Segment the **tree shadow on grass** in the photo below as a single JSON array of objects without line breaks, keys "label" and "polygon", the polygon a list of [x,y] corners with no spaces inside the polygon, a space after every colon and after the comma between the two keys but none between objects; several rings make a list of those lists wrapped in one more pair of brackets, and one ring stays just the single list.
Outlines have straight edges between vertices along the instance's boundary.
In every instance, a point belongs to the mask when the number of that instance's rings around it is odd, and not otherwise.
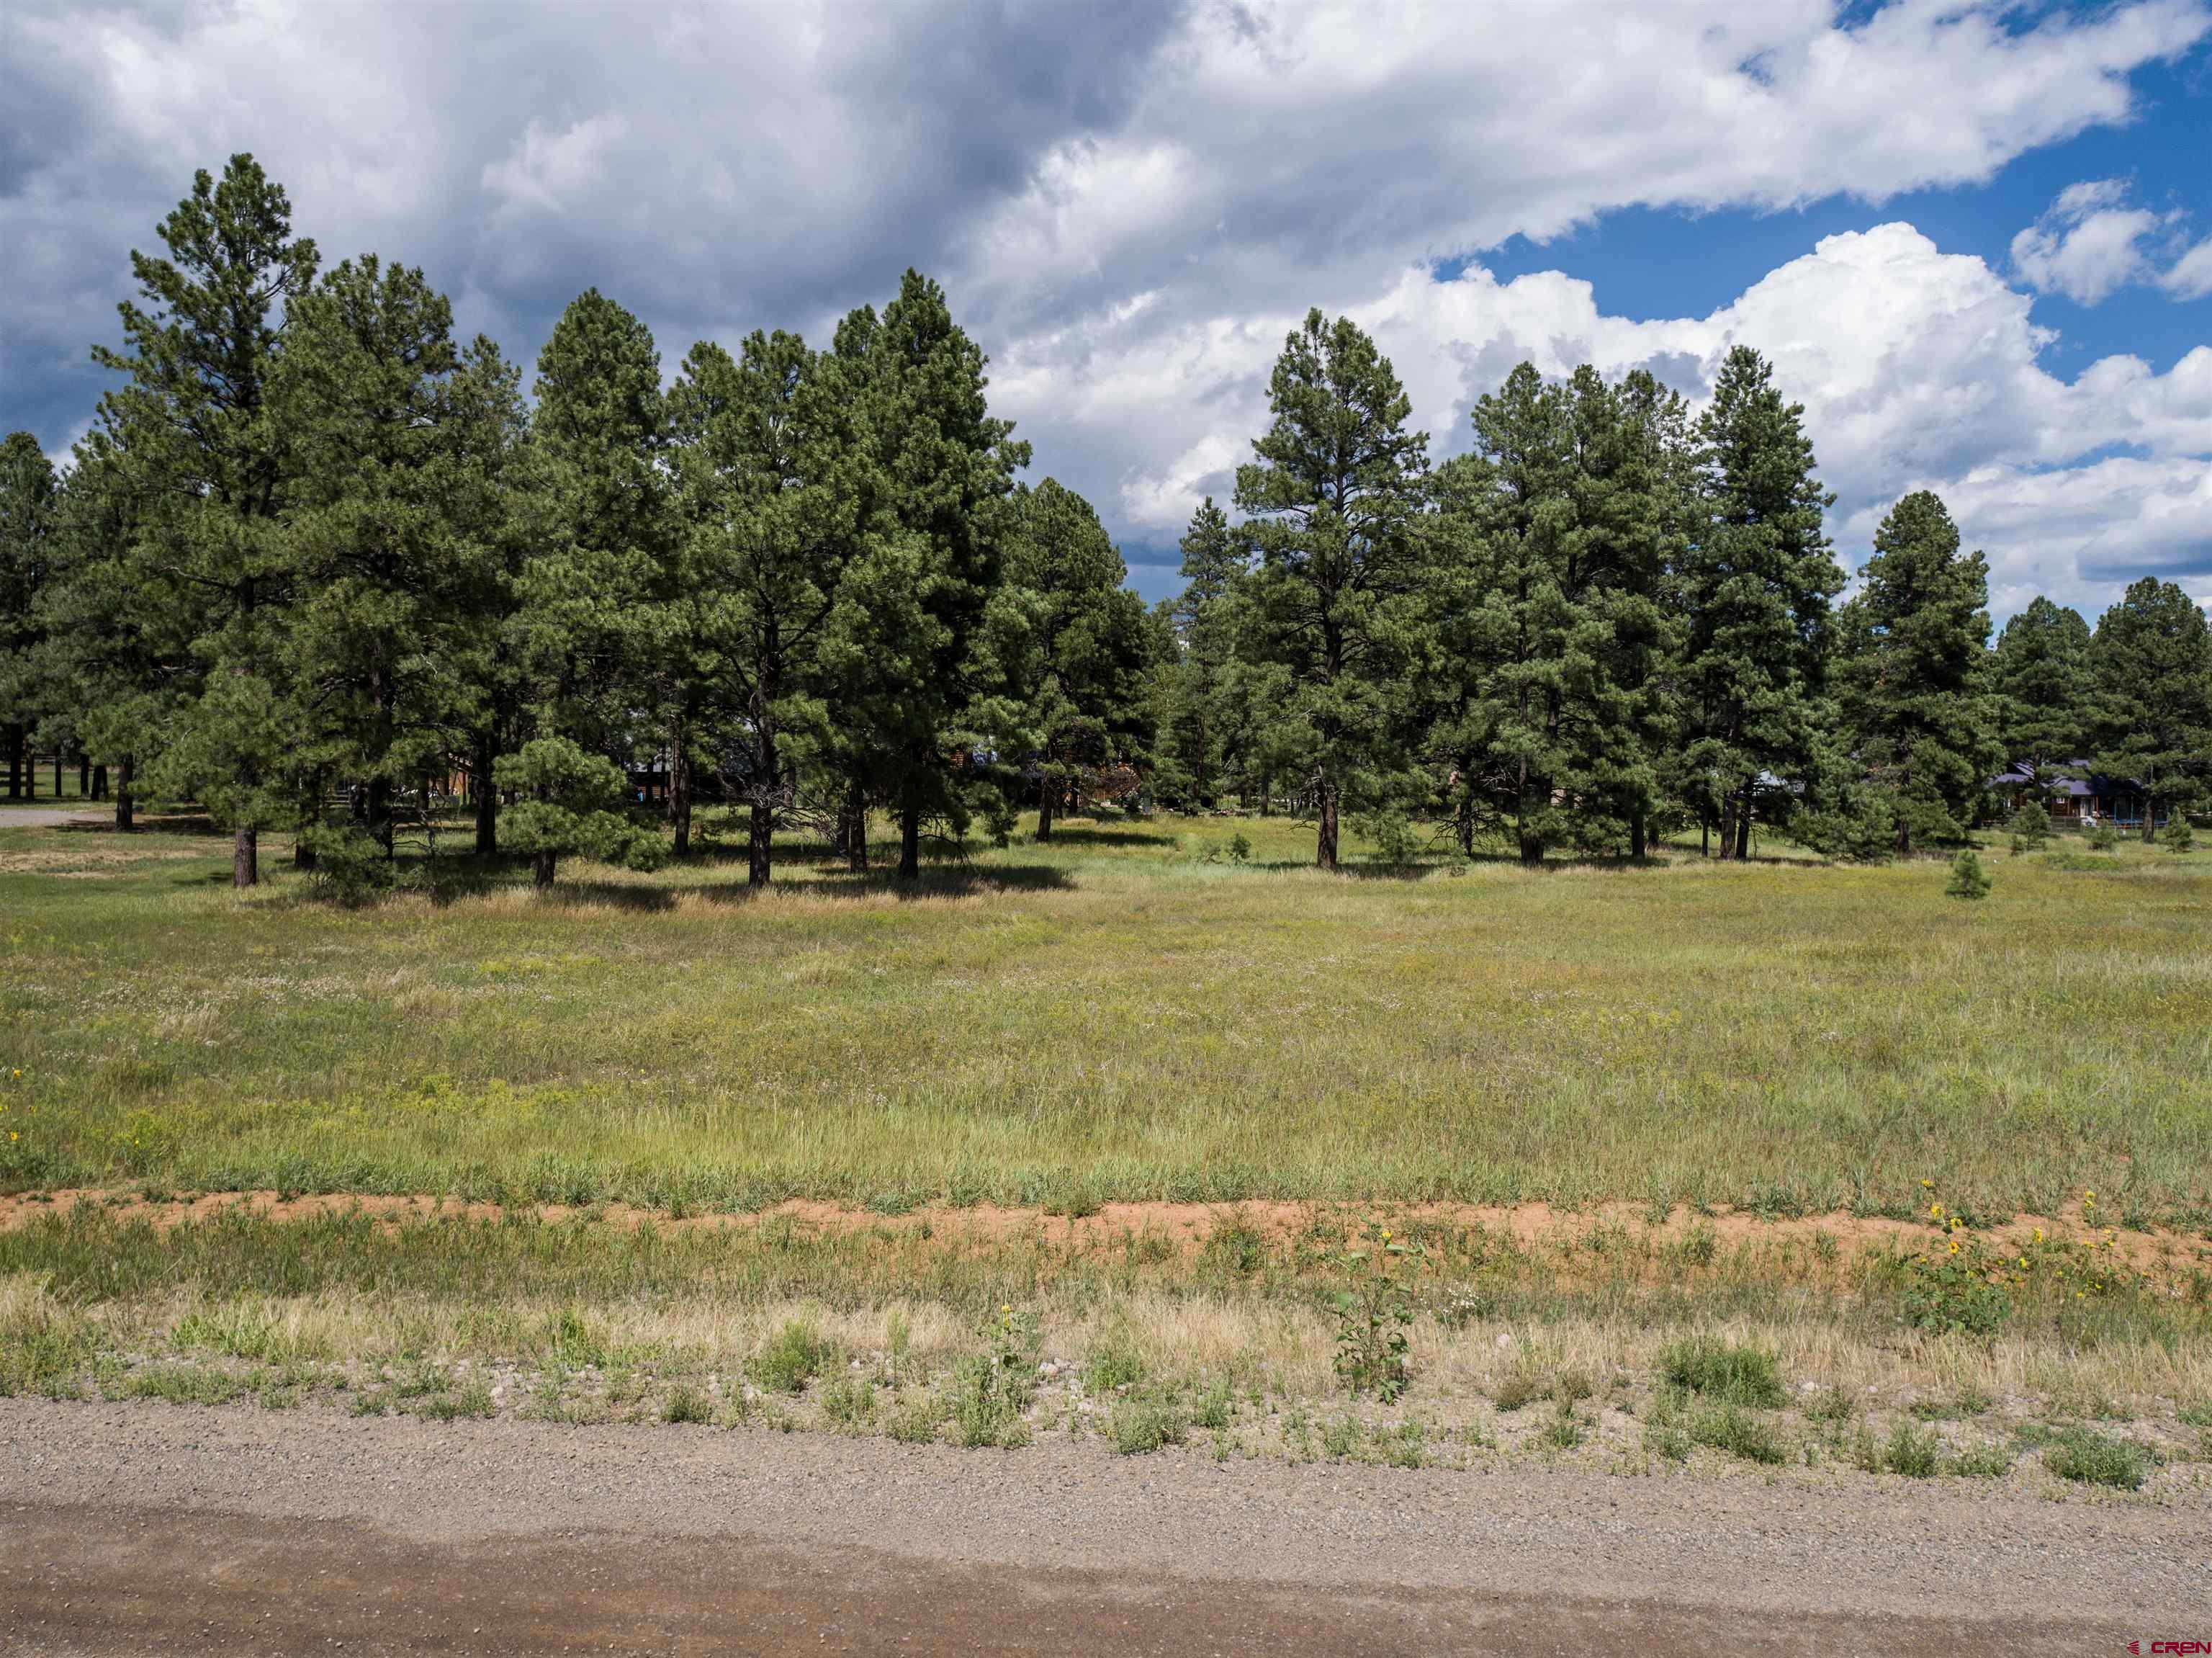
[{"label": "tree shadow on grass", "polygon": [[1030,844],[1049,847],[1130,847],[1170,849],[1176,845],[1176,837],[1164,832],[1147,833],[1116,829],[1094,829],[1055,825],[1049,838],[1042,843],[1031,840]]},{"label": "tree shadow on grass", "polygon": [[[839,865],[815,865],[815,881],[789,888],[811,895],[854,899],[886,895],[901,900],[1073,889],[1075,883],[1066,870],[1051,865],[926,865],[914,880],[901,880],[893,869],[882,868],[854,873]],[[676,889],[711,904],[741,905],[776,888],[777,882],[764,889],[735,882]]]}]

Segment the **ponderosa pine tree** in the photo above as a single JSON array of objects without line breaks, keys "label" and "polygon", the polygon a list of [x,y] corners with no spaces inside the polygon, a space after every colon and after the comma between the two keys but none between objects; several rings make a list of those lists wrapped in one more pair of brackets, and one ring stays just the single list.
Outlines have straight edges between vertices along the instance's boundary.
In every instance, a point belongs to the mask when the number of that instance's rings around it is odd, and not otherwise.
[{"label": "ponderosa pine tree", "polygon": [[1762,773],[1786,780],[1806,774],[1818,751],[1832,599],[1844,584],[1824,529],[1824,512],[1833,500],[1815,479],[1813,446],[1802,430],[1802,405],[1786,402],[1772,385],[1771,367],[1755,350],[1737,345],[1723,363],[1712,402],[1696,424],[1703,463],[1701,510],[1673,583],[1686,634],[1675,671],[1683,724],[1674,771],[1686,803],[1708,832],[1717,819],[1722,856],[1746,856]]},{"label": "ponderosa pine tree", "polygon": [[258,832],[264,824],[288,820],[296,808],[277,772],[291,741],[283,688],[276,680],[277,633],[294,586],[280,525],[290,476],[288,429],[270,418],[269,393],[291,301],[308,289],[318,264],[314,243],[292,235],[288,198],[247,154],[232,156],[220,181],[200,171],[190,194],[158,229],[168,256],[131,255],[142,299],[119,306],[125,349],[95,349],[94,360],[130,377],[101,399],[100,424],[134,472],[142,509],[137,572],[163,589],[163,601],[191,616],[198,684],[180,698],[176,728],[160,758],[167,794],[196,793],[214,815],[234,828],[234,883],[242,888],[258,881]]},{"label": "ponderosa pine tree", "polygon": [[1184,588],[1170,603],[1170,616],[1176,648],[1175,656],[1159,658],[1166,666],[1165,704],[1159,726],[1160,741],[1188,777],[1194,803],[1202,808],[1212,800],[1220,783],[1234,719],[1224,719],[1224,697],[1236,652],[1235,588],[1246,567],[1246,548],[1231,530],[1225,515],[1208,495],[1195,511],[1180,543]]},{"label": "ponderosa pine tree", "polygon": [[1338,868],[1340,818],[1345,806],[1380,806],[1418,786],[1409,764],[1410,667],[1419,646],[1422,554],[1415,525],[1427,485],[1426,434],[1405,429],[1411,403],[1372,339],[1346,318],[1328,321],[1316,308],[1287,338],[1270,377],[1271,427],[1252,444],[1256,459],[1238,467],[1236,499],[1259,564],[1245,580],[1247,655],[1283,669],[1289,693],[1269,713],[1269,747],[1303,776],[1316,808],[1316,866]]},{"label": "ponderosa pine tree", "polygon": [[8,752],[8,798],[21,798],[28,770],[27,741],[42,699],[38,675],[39,600],[50,576],[57,491],[55,471],[32,433],[19,431],[9,434],[0,448],[0,739]]},{"label": "ponderosa pine tree", "polygon": [[1873,555],[1862,572],[1863,587],[1837,616],[1838,661],[1833,677],[1841,730],[1857,763],[1887,805],[1897,856],[1909,855],[1916,841],[1960,839],[1972,825],[1974,809],[2001,758],[1995,699],[1989,690],[1987,564],[1980,552],[1962,553],[1959,532],[1940,497],[1925,490],[1905,496],[1890,510],[1875,533]]},{"label": "ponderosa pine tree", "polygon": [[144,581],[137,566],[141,516],[137,473],[105,432],[95,429],[79,442],[58,497],[52,574],[39,594],[40,645],[34,668],[48,698],[71,710],[71,723],[89,758],[112,769],[114,823],[119,832],[134,829],[140,767],[175,722],[177,698],[198,682],[191,652],[191,614],[167,602],[163,587]]},{"label": "ponderosa pine tree", "polygon": [[1004,574],[1026,600],[1026,648],[1019,677],[1029,692],[1022,722],[1036,735],[1039,798],[1036,839],[1047,841],[1063,799],[1072,802],[1085,769],[1143,759],[1149,747],[1146,695],[1151,644],[1143,601],[1123,586],[1127,566],[1087,500],[1048,477],[1034,489],[1017,491]]},{"label": "ponderosa pine tree", "polygon": [[672,398],[684,525],[682,636],[692,657],[691,678],[707,694],[690,718],[708,714],[733,722],[745,754],[741,796],[749,806],[749,881],[757,887],[771,880],[774,826],[795,800],[799,753],[820,747],[826,716],[820,658],[870,493],[846,387],[836,367],[788,332],[753,333],[735,358],[711,342],[693,347]]},{"label": "ponderosa pine tree", "polygon": [[1450,788],[1464,846],[1481,817],[1508,825],[1523,863],[1537,863],[1551,845],[1626,846],[1640,854],[1655,796],[1663,703],[1656,674],[1669,636],[1656,599],[1681,516],[1665,444],[1681,427],[1680,403],[1645,375],[1629,386],[1611,387],[1586,365],[1566,385],[1549,385],[1525,362],[1474,408],[1475,448],[1438,469],[1437,678],[1444,691],[1432,741]]},{"label": "ponderosa pine tree", "polygon": [[2027,769],[2039,793],[2047,793],[2067,765],[2087,758],[2091,628],[2081,614],[2039,594],[2006,623],[1992,655],[1992,691],[1996,697],[2000,741],[2007,763]]},{"label": "ponderosa pine tree", "polygon": [[2147,842],[2154,838],[2159,812],[2185,809],[2203,797],[2212,771],[2212,635],[2202,609],[2178,585],[2147,576],[2130,585],[2121,600],[2101,616],[2092,639],[2090,661],[2093,687],[2090,711],[2091,766],[2100,774],[2134,781],[2146,797],[2141,832]]},{"label": "ponderosa pine tree", "polygon": [[[671,764],[681,769],[687,747],[682,732],[672,733],[668,675],[673,657],[663,607],[672,598],[676,521],[664,458],[669,435],[657,350],[643,322],[594,289],[572,301],[540,353],[528,452],[526,533],[533,544],[520,579],[514,633],[526,691],[526,723],[538,736],[563,736],[621,768],[665,742],[672,743]],[[684,795],[678,781],[672,778],[672,805]]]},{"label": "ponderosa pine tree", "polygon": [[840,765],[861,789],[882,789],[900,820],[900,877],[918,875],[921,823],[933,814],[965,820],[957,769],[983,725],[1001,726],[1018,717],[1018,705],[1004,696],[1005,653],[990,611],[1002,587],[1000,565],[1014,472],[1029,462],[1028,446],[1012,438],[1012,424],[988,415],[984,353],[953,320],[939,284],[910,270],[880,319],[858,313],[841,326],[836,350],[858,403],[877,499],[860,553],[848,565],[830,651],[844,729],[838,745]]},{"label": "ponderosa pine tree", "polygon": [[[486,507],[459,390],[465,366],[452,338],[450,306],[413,268],[384,265],[373,255],[341,263],[294,302],[288,346],[272,381],[272,409],[293,432],[295,481],[283,527],[299,593],[282,633],[296,727],[291,767],[302,774],[312,830],[319,831],[319,803],[334,783],[354,790],[356,826],[390,855],[395,835],[393,802],[402,791],[446,776],[487,718],[491,649],[501,603],[500,550],[481,521]],[[477,363],[475,372],[501,374],[495,359]]]}]

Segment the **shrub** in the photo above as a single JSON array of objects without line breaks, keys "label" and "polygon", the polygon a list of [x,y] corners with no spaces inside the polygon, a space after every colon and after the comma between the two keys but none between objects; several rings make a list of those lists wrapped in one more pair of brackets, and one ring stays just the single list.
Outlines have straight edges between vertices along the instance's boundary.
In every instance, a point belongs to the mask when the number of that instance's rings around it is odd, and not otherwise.
[{"label": "shrub", "polygon": [[1146,1366],[1128,1330],[1118,1326],[1095,1338],[1086,1351],[1083,1371],[1085,1391],[1093,1395],[1107,1394],[1144,1380]]},{"label": "shrub", "polygon": [[2039,850],[2051,839],[2052,826],[2048,811],[2040,802],[2032,801],[2023,803],[2013,814],[2008,823],[2016,849]]},{"label": "shrub", "polygon": [[1975,851],[1970,848],[1961,850],[1952,863],[1952,879],[1945,889],[1948,895],[1963,899],[1978,900],[1987,896],[1992,884]]},{"label": "shrub", "polygon": [[829,1345],[809,1323],[794,1320],[786,1323],[781,1331],[763,1347],[747,1367],[756,1381],[764,1389],[795,1394],[802,1392],[830,1356]]},{"label": "shrub", "polygon": [[704,1391],[689,1381],[679,1381],[670,1388],[663,1401],[660,1415],[663,1421],[669,1423],[702,1423],[711,1421],[714,1414],[712,1402]]},{"label": "shrub", "polygon": [[320,895],[349,908],[372,903],[393,885],[394,868],[388,850],[374,836],[355,825],[313,826],[301,831],[299,844],[313,856],[309,878],[312,887]]},{"label": "shrub", "polygon": [[1694,1442],[1743,1459],[1765,1465],[1777,1465],[1785,1460],[1787,1454],[1771,1425],[1764,1418],[1736,1404],[1730,1403],[1695,1411],[1687,1423],[1688,1435]]},{"label": "shrub", "polygon": [[2044,1464],[2054,1474],[2069,1480],[2132,1490],[2139,1488],[2148,1476],[2149,1458],[2138,1445],[2077,1427],[2056,1435],[2044,1450]]},{"label": "shrub", "polygon": [[2160,841],[2169,850],[2178,853],[2188,853],[2193,849],[2194,837],[2192,828],[2185,817],[2177,811],[2160,835]]},{"label": "shrub", "polygon": [[822,1391],[821,1404],[825,1418],[836,1427],[850,1431],[859,1431],[873,1423],[877,1414],[877,1395],[872,1378],[864,1375],[852,1375],[827,1381]]},{"label": "shrub", "polygon": [[1755,1347],[1729,1344],[1707,1333],[1674,1340],[1661,1350],[1660,1363],[1665,1379],[1676,1386],[1717,1400],[1742,1405],[1771,1409],[1784,1403],[1786,1393],[1774,1355]]},{"label": "shrub", "polygon": [[2087,844],[2093,850],[2100,851],[2111,851],[2117,849],[2120,842],[2120,832],[2115,826],[2108,823],[2100,823],[2087,836]]},{"label": "shrub", "polygon": [[1540,1376],[1526,1370],[1516,1369],[1498,1383],[1493,1392],[1493,1401],[1501,1413],[1516,1411],[1545,1394],[1547,1390]]},{"label": "shrub", "polygon": [[935,1440],[939,1424],[944,1421],[944,1411],[938,1399],[926,1393],[902,1399],[884,1417],[884,1429],[888,1437],[901,1443],[928,1443]]},{"label": "shrub", "polygon": [[1107,1432],[1116,1451],[1125,1455],[1157,1452],[1165,1445],[1182,1443],[1188,1426],[1180,1411],[1163,1399],[1147,1394],[1133,1394],[1118,1400],[1108,1417]]},{"label": "shrub", "polygon": [[1401,868],[1413,863],[1419,854],[1419,841],[1413,825],[1401,810],[1380,810],[1364,818],[1358,827],[1372,845],[1376,861],[1389,867]]},{"label": "shrub", "polygon": [[1583,1430],[1569,1399],[1562,1394],[1558,1399],[1554,1413],[1540,1435],[1540,1442],[1552,1448],[1561,1450],[1573,1449],[1583,1442]]},{"label": "shrub", "polygon": [[1900,1420],[1894,1425],[1882,1454],[1883,1466],[1890,1472],[1916,1479],[1933,1477],[1938,1471],[1941,1461],[1941,1444],[1934,1428],[1914,1429],[1909,1423]]},{"label": "shrub", "polygon": [[1964,1477],[2001,1478],[2011,1470],[2014,1460],[2010,1453],[2000,1446],[1984,1445],[1969,1448],[1953,1457],[1947,1472]]}]

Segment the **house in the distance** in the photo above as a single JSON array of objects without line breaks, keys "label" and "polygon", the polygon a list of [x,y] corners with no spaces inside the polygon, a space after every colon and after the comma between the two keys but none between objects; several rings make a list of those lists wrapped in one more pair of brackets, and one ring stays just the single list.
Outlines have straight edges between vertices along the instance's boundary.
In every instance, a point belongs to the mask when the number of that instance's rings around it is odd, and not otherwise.
[{"label": "house in the distance", "polygon": [[[2013,765],[1990,780],[1991,788],[2002,799],[2008,814],[2040,793],[2055,824],[2061,826],[2109,824],[2123,827],[2141,827],[2147,797],[2134,779],[2111,777],[2089,771],[2086,761],[2069,762],[2063,775],[2046,776],[2039,792],[2032,770],[2024,765]],[[2157,821],[2164,823],[2167,814],[2161,808]]]}]

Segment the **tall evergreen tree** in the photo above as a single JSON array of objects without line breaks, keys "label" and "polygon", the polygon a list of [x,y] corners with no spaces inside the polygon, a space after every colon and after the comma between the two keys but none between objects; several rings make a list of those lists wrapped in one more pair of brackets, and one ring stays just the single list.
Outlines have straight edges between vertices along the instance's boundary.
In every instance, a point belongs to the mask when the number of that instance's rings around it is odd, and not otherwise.
[{"label": "tall evergreen tree", "polygon": [[1410,787],[1407,673],[1419,648],[1421,554],[1415,524],[1427,485],[1426,434],[1405,430],[1411,403],[1371,339],[1346,318],[1328,321],[1316,308],[1287,338],[1270,377],[1271,427],[1253,443],[1255,460],[1238,467],[1236,500],[1260,564],[1244,584],[1250,604],[1248,653],[1285,671],[1290,692],[1271,713],[1270,747],[1304,777],[1317,814],[1316,863],[1327,870],[1338,867],[1340,817],[1345,803],[1380,805]]},{"label": "tall evergreen tree", "polygon": [[528,460],[527,535],[533,546],[520,579],[515,629],[529,729],[539,736],[564,738],[624,769],[672,739],[671,765],[684,765],[684,735],[673,732],[666,674],[672,655],[662,607],[672,595],[676,522],[665,457],[669,435],[657,351],[646,326],[622,307],[592,289],[570,303],[540,353]]},{"label": "tall evergreen tree", "polygon": [[1464,844],[1480,815],[1508,824],[1523,862],[1535,863],[1551,845],[1626,845],[1639,854],[1656,793],[1662,704],[1656,671],[1668,640],[1658,593],[1680,515],[1664,444],[1680,424],[1679,404],[1645,375],[1629,387],[1612,387],[1586,365],[1565,386],[1550,386],[1526,363],[1474,408],[1475,449],[1440,468],[1439,664],[1446,692],[1435,736],[1454,789]]},{"label": "tall evergreen tree", "polygon": [[289,302],[307,290],[318,262],[313,242],[292,235],[288,198],[247,154],[232,156],[219,182],[202,170],[188,196],[158,229],[168,256],[131,255],[142,300],[120,305],[125,350],[96,349],[95,360],[129,378],[101,399],[100,421],[118,450],[142,476],[141,576],[162,585],[168,602],[191,614],[200,684],[182,700],[178,729],[161,756],[171,792],[193,791],[234,832],[234,884],[257,882],[258,828],[291,817],[295,806],[276,774],[290,741],[276,673],[276,637],[293,588],[280,522],[290,475],[288,430],[270,416],[269,385],[282,348]]},{"label": "tall evergreen tree", "polygon": [[125,832],[134,828],[139,772],[177,719],[179,699],[199,682],[192,652],[192,615],[169,602],[163,584],[146,580],[140,564],[142,518],[140,476],[103,430],[95,430],[79,443],[58,498],[52,564],[37,602],[42,642],[33,667],[48,696],[71,710],[71,723],[89,759],[112,770],[114,825]]},{"label": "tall evergreen tree", "polygon": [[836,351],[851,373],[879,497],[872,532],[847,570],[831,652],[848,728],[840,745],[841,763],[861,786],[883,790],[899,819],[901,878],[918,875],[921,826],[932,814],[965,818],[957,770],[981,724],[1001,725],[1018,712],[1003,696],[1004,650],[994,649],[993,606],[1002,588],[1001,560],[1014,471],[1028,463],[1029,446],[1012,438],[1012,424],[988,414],[984,354],[953,320],[941,288],[911,270],[880,318],[860,313],[842,324]]},{"label": "tall evergreen tree", "polygon": [[1231,753],[1230,739],[1237,722],[1224,704],[1236,644],[1235,591],[1246,567],[1246,548],[1231,530],[1225,515],[1208,495],[1197,509],[1180,543],[1184,588],[1172,601],[1170,614],[1176,649],[1168,670],[1167,704],[1160,739],[1188,777],[1193,802],[1201,808],[1210,802],[1224,780],[1220,775]]},{"label": "tall evergreen tree", "polygon": [[1989,691],[1987,564],[1980,552],[1962,553],[1958,529],[1939,497],[1924,490],[1906,496],[1893,508],[1875,533],[1874,554],[1863,571],[1863,588],[1839,614],[1836,693],[1842,729],[1860,765],[1879,790],[1893,823],[1894,850],[1902,856],[1918,841],[1961,838],[2001,755],[1995,700]]},{"label": "tall evergreen tree", "polygon": [[27,741],[42,700],[36,673],[39,598],[51,575],[57,484],[53,468],[32,433],[10,433],[0,447],[0,742],[4,742],[8,757],[8,798],[21,798],[28,770]]},{"label": "tall evergreen tree", "polygon": [[274,381],[271,406],[292,432],[297,473],[284,526],[300,591],[283,636],[297,740],[291,763],[315,808],[334,782],[354,789],[360,826],[389,853],[394,842],[394,799],[413,786],[426,795],[487,719],[491,649],[501,603],[500,550],[481,521],[486,509],[465,415],[462,357],[452,339],[450,307],[413,268],[382,265],[374,255],[342,263],[295,302],[289,341]]},{"label": "tall evergreen tree", "polygon": [[2089,725],[2092,768],[2106,776],[2134,780],[2145,795],[2142,836],[2153,839],[2159,811],[2185,810],[2203,798],[2212,773],[2212,635],[2203,610],[2176,584],[2146,576],[2128,587],[2121,600],[2101,616],[2091,642],[2090,661],[2093,686]]},{"label": "tall evergreen tree", "polygon": [[1143,601],[1123,586],[1127,567],[1087,500],[1048,477],[1034,490],[1019,491],[1006,563],[1006,579],[1023,592],[1030,623],[1022,680],[1030,692],[1024,719],[1038,743],[1039,810],[1036,838],[1047,841],[1060,803],[1073,801],[1086,768],[1145,759],[1147,743],[1146,687],[1152,647]]},{"label": "tall evergreen tree", "polygon": [[1786,781],[1806,774],[1818,750],[1832,598],[1844,585],[1824,529],[1824,512],[1833,500],[1815,479],[1814,449],[1802,426],[1802,405],[1786,402],[1772,385],[1771,367],[1753,349],[1737,345],[1722,364],[1712,403],[1699,418],[1696,432],[1704,454],[1701,512],[1676,576],[1675,595],[1684,612],[1685,641],[1676,671],[1684,725],[1677,772],[1689,805],[1708,832],[1717,819],[1722,856],[1746,856],[1763,772]]},{"label": "tall evergreen tree", "polygon": [[870,493],[843,379],[794,334],[757,332],[744,339],[738,359],[708,342],[693,347],[672,397],[684,518],[684,636],[693,655],[692,677],[743,735],[743,795],[750,808],[749,881],[757,886],[771,880],[774,826],[796,801],[800,755],[820,747],[826,715],[820,658]]},{"label": "tall evergreen tree", "polygon": [[2081,614],[2039,594],[2006,623],[1992,655],[1992,690],[1996,698],[2000,741],[2008,763],[2027,770],[2039,790],[2049,790],[2064,766],[2087,758],[2091,628]]}]

